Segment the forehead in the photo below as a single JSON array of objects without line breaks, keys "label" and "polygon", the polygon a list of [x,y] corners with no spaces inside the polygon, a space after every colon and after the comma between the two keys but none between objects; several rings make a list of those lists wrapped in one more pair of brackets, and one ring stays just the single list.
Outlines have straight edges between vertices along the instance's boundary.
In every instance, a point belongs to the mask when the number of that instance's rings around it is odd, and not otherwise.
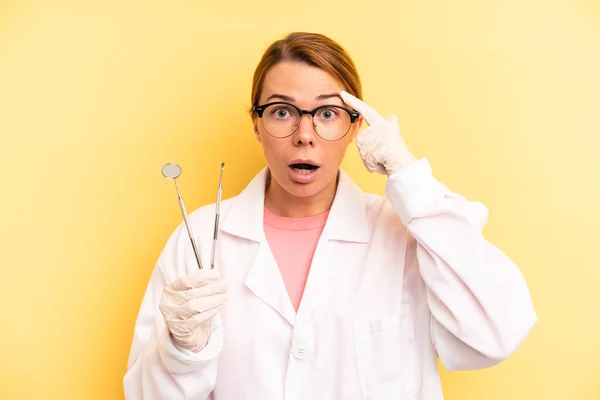
[{"label": "forehead", "polygon": [[[297,104],[311,104],[315,102],[315,97],[321,95],[338,93],[343,89],[339,83],[333,79],[333,77],[326,72],[316,67],[297,62],[282,62],[272,67],[267,73],[263,82],[263,89],[261,95],[261,101],[274,94],[278,94],[288,96],[295,99]],[[332,102],[336,99],[330,99]]]}]

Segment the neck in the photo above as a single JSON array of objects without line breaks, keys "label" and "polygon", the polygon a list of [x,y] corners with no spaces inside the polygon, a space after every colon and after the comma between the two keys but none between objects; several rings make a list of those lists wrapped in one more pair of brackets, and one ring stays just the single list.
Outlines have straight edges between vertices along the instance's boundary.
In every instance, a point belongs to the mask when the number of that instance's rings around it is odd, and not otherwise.
[{"label": "neck", "polygon": [[272,213],[283,217],[298,218],[308,217],[318,215],[330,210],[334,199],[337,187],[338,176],[329,183],[321,192],[309,197],[298,197],[291,194],[278,184],[276,180],[271,179],[270,171],[269,174],[265,194],[265,205]]}]

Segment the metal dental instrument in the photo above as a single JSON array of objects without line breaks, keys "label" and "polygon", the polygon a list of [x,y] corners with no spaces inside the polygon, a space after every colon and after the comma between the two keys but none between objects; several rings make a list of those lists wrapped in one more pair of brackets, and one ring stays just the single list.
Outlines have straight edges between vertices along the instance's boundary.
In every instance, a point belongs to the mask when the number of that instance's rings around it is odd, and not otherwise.
[{"label": "metal dental instrument", "polygon": [[221,162],[221,169],[218,189],[217,194],[216,206],[215,211],[215,220],[213,240],[212,246],[211,257],[211,269],[215,268],[214,267],[214,260],[216,243],[218,234],[218,230],[220,210],[220,205],[222,197],[222,180],[223,176],[224,162]]},{"label": "metal dental instrument", "polygon": [[167,178],[172,179],[175,183],[177,193],[181,210],[184,220],[188,235],[192,245],[193,249],[199,268],[203,269],[198,248],[195,242],[187,216],[187,214],[184,203],[179,190],[176,178],[180,176],[181,172],[181,168],[177,164],[169,163],[164,165],[162,169],[162,174]]}]

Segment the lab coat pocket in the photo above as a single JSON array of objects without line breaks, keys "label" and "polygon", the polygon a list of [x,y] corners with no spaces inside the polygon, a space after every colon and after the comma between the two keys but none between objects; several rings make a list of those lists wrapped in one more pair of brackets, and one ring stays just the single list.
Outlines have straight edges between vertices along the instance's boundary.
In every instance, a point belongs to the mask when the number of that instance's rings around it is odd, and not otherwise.
[{"label": "lab coat pocket", "polygon": [[398,399],[407,400],[414,398],[421,388],[422,381],[419,354],[416,346],[414,325],[412,321],[409,304],[403,304],[401,313],[386,316],[374,319],[354,322],[354,334],[356,358],[359,377],[364,399],[373,400]]}]

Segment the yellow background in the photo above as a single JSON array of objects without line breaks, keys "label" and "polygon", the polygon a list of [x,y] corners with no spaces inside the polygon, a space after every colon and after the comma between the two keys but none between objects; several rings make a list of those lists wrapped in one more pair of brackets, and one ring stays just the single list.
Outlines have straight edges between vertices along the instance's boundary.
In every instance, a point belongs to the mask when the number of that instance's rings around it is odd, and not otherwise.
[{"label": "yellow background", "polygon": [[[353,56],[363,80],[366,101],[384,115],[397,114],[405,140],[416,155],[428,157],[439,180],[468,198],[485,202],[491,213],[485,234],[522,267],[541,320],[513,358],[490,370],[442,375],[447,400],[600,399],[600,378],[597,359],[600,355],[600,259],[598,252],[600,233],[600,5],[596,0],[422,1],[231,1],[5,1],[0,1],[0,223],[1,262],[0,399],[122,399],[122,383],[135,318],[149,274],[166,239],[181,219],[173,186],[159,174],[164,162],[178,162],[183,169],[180,185],[189,210],[214,201],[220,161],[226,161],[224,197],[238,193],[265,162],[253,136],[247,111],[252,72],[267,44],[293,30],[324,32],[345,46]],[[343,166],[364,190],[383,193],[384,178],[367,174],[352,145]]]}]

